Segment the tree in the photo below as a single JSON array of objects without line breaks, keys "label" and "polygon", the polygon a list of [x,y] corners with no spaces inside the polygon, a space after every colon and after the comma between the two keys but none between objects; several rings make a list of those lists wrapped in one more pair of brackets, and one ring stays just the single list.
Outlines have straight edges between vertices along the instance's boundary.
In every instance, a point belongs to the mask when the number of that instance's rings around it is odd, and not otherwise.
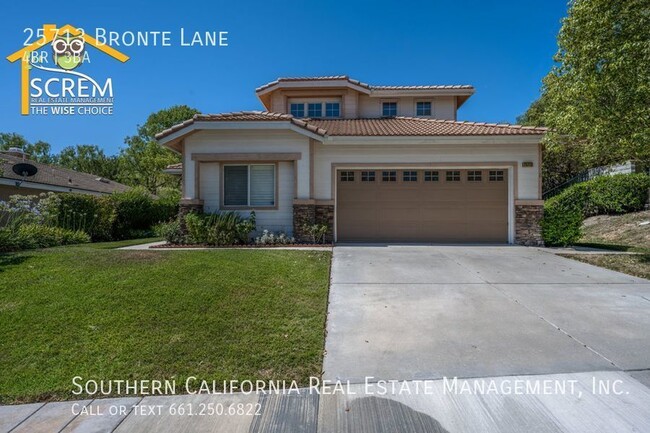
[{"label": "tree", "polygon": [[150,115],[144,124],[137,127],[137,135],[126,137],[125,142],[127,147],[121,150],[119,158],[120,162],[121,181],[129,185],[141,185],[154,194],[164,187],[173,187],[178,188],[178,178],[161,172],[167,165],[180,162],[180,157],[173,152],[159,145],[155,139],[155,134],[191,118],[200,111],[185,105],[180,105],[164,109]]},{"label": "tree", "polygon": [[22,135],[15,133],[0,133],[0,151],[5,151],[13,147],[22,149],[28,156],[28,158],[38,162],[49,163],[52,161],[52,155],[50,154],[51,148],[50,144],[40,140],[34,143],[31,143],[25,139]]},{"label": "tree", "polygon": [[105,155],[102,149],[95,145],[79,145],[75,146],[68,146],[63,149],[55,156],[54,161],[58,165],[81,172],[89,173],[109,179],[114,180],[120,178],[119,167],[119,162],[117,156],[109,156]]},{"label": "tree", "polygon": [[542,95],[521,118],[523,123],[542,125],[552,128],[545,141],[546,173],[545,184],[558,182],[558,175],[555,180],[548,177],[554,173],[567,177],[565,170],[574,170],[632,160],[650,164],[650,17],[647,0],[575,0],[570,3],[568,15],[564,20],[558,38],[559,49],[554,59],[557,63],[543,81]]}]

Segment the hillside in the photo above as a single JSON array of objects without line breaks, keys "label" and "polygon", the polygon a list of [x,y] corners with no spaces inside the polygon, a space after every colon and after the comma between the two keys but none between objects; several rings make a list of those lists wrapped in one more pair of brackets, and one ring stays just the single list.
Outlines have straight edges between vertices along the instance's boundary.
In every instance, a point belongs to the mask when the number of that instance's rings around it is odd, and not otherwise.
[{"label": "hillside", "polygon": [[[643,278],[650,279],[650,211],[643,211],[621,215],[603,215],[589,218],[583,222],[583,236],[579,244],[614,250],[618,253],[606,254],[567,254],[562,256]],[[631,252],[635,254],[621,253],[617,251]]]}]

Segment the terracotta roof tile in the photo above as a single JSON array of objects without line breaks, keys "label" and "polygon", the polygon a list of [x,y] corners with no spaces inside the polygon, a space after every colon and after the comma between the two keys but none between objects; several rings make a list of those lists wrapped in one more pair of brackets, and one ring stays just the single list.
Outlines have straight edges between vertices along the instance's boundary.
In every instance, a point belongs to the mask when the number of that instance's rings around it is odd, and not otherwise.
[{"label": "terracotta roof tile", "polygon": [[175,132],[191,125],[197,121],[288,121],[302,128],[319,135],[325,135],[324,131],[313,125],[309,124],[303,120],[295,118],[289,114],[277,113],[262,111],[243,111],[239,112],[234,112],[215,114],[197,114],[192,118],[156,134],[155,139],[161,139]]},{"label": "terracotta roof tile", "polygon": [[544,128],[505,124],[431,119],[424,118],[406,117],[351,119],[299,119],[287,114],[256,111],[239,112],[218,114],[196,115],[191,119],[164,131],[156,135],[157,140],[163,138],[198,121],[288,121],[302,128],[322,136],[475,136],[498,135],[542,135],[548,130]]},{"label": "terracotta roof tile", "polygon": [[309,123],[326,130],[326,135],[333,136],[472,136],[495,135],[540,135],[546,133],[546,128],[539,128],[517,125],[431,119],[407,117],[394,117],[392,118],[353,119],[314,119],[308,120]]},{"label": "terracotta roof tile", "polygon": [[38,172],[34,176],[26,178],[27,182],[38,183],[48,185],[85,190],[91,192],[108,193],[127,191],[129,187],[120,183],[91,174],[79,172],[58,166],[40,163],[11,154],[0,152],[0,177],[19,181],[22,180],[22,176],[15,174],[12,169],[14,164],[24,162],[30,163],[38,168]]}]

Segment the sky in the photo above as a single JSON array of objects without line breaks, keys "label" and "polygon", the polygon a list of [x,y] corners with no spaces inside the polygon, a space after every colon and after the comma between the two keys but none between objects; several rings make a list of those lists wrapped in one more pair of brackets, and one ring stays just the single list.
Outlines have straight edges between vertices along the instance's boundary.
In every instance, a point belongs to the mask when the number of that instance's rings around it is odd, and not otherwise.
[{"label": "sky", "polygon": [[[169,31],[171,46],[152,46],[152,35],[147,46],[112,46],[131,58],[125,63],[108,57],[91,47],[87,49],[91,61],[76,70],[101,80],[111,77],[114,94],[113,115],[20,115],[20,64],[1,59],[0,132],[17,132],[32,141],[42,140],[51,143],[53,153],[69,145],[96,144],[108,154],[115,154],[152,112],[177,104],[185,104],[207,113],[263,109],[253,89],[282,76],[347,75],[370,85],[472,84],[477,92],[459,109],[458,120],[513,123],[539,95],[541,80],[554,64],[552,58],[557,49],[556,36],[568,8],[564,0],[532,1],[510,0],[495,1],[441,0],[419,1],[218,1],[195,1],[189,2],[164,2],[130,1],[90,2],[68,1],[64,4],[40,1],[6,3],[2,15],[13,18],[5,20],[0,50],[4,57],[21,48],[30,32],[46,24],[71,25],[82,28],[93,37],[99,28],[122,35],[126,32]],[[180,28],[185,30],[185,42],[190,43],[194,32],[227,32],[228,46],[181,46]]]}]

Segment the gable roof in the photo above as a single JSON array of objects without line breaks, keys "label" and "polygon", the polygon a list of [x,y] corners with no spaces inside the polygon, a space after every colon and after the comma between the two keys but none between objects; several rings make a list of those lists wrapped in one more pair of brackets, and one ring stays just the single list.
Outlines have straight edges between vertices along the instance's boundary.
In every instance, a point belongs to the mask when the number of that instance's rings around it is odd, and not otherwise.
[{"label": "gable roof", "polygon": [[188,127],[192,125],[196,122],[234,122],[251,121],[274,122],[287,122],[312,133],[322,136],[325,136],[325,131],[315,126],[310,124],[304,120],[295,118],[291,115],[287,114],[262,111],[242,111],[238,112],[233,112],[214,114],[196,114],[190,119],[166,129],[155,135],[156,140],[162,139],[180,130]]},{"label": "gable roof", "polygon": [[25,179],[25,182],[41,184],[105,194],[126,191],[129,187],[120,183],[91,174],[79,172],[69,169],[53,165],[41,163],[8,153],[0,152],[0,179],[9,179],[13,181],[22,181],[23,177],[13,172],[12,168],[14,164],[25,162],[29,163],[37,167],[38,171],[35,175]]},{"label": "gable roof", "polygon": [[[401,96],[405,93],[412,96],[428,97],[438,95],[446,95],[455,96],[459,108],[474,92],[474,87],[469,85],[371,85],[352,78],[346,75],[334,75],[330,76],[300,77],[282,77],[256,88],[256,94],[266,109],[272,109],[272,94],[278,89],[293,90],[298,90],[307,88],[311,86],[315,89],[332,89],[349,88],[372,97],[392,97]],[[306,86],[301,83],[311,83]]]},{"label": "gable roof", "polygon": [[[547,128],[505,124],[444,120],[408,117],[375,118],[357,119],[298,119],[289,114],[255,111],[244,111],[218,114],[199,114],[188,120],[163,131],[154,137],[158,140],[162,140],[175,133],[188,128],[198,122],[256,122],[263,121],[272,122],[283,121],[324,138],[340,136],[373,137],[384,137],[391,136],[395,137],[476,136],[501,136],[534,135],[541,136],[547,132]],[[179,140],[178,135],[172,140]],[[192,132],[188,129],[187,133]]]}]

